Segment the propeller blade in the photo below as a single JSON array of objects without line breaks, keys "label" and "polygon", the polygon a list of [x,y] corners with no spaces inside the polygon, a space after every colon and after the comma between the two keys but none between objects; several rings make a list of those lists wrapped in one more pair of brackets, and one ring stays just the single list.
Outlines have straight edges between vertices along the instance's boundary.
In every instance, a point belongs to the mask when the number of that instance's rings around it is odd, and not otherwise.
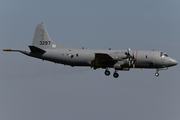
[{"label": "propeller blade", "polygon": [[132,52],[132,57],[134,60],[134,52]]},{"label": "propeller blade", "polygon": [[132,58],[133,56],[132,60],[133,68],[135,71],[135,66],[136,60],[134,56],[134,51],[133,54]]},{"label": "propeller blade", "polygon": [[131,57],[129,57],[129,66],[130,66],[132,61]]},{"label": "propeller blade", "polygon": [[130,56],[130,53],[131,49],[129,48],[128,47],[127,51]]},{"label": "propeller blade", "polygon": [[133,64],[133,68],[135,71],[135,64]]}]

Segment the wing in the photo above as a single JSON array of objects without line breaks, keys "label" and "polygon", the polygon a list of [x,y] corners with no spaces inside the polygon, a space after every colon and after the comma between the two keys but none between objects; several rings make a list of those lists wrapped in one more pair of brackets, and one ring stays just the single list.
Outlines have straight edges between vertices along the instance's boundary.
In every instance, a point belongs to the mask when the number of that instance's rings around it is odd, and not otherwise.
[{"label": "wing", "polygon": [[111,53],[95,53],[95,59],[91,61],[91,67],[94,67],[94,69],[99,68],[105,68],[109,67],[118,68],[122,68],[120,67],[126,63],[123,61],[127,59],[127,57],[124,52],[113,52]]},{"label": "wing", "polygon": [[101,68],[105,67],[110,63],[108,62],[113,60],[113,59],[109,54],[103,53],[95,53],[95,59],[91,61],[91,67],[94,67],[96,69],[97,68]]}]

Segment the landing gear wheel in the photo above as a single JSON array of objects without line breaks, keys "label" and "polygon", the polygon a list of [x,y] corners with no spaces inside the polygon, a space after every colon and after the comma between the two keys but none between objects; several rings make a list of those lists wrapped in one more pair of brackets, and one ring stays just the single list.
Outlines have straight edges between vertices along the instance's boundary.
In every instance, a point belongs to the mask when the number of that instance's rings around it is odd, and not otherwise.
[{"label": "landing gear wheel", "polygon": [[119,76],[119,74],[118,73],[114,73],[113,76],[114,78],[118,78]]},{"label": "landing gear wheel", "polygon": [[157,73],[156,71],[155,76],[158,77],[159,75],[158,71]]},{"label": "landing gear wheel", "polygon": [[109,76],[110,75],[110,71],[107,70],[104,72],[106,76]]}]

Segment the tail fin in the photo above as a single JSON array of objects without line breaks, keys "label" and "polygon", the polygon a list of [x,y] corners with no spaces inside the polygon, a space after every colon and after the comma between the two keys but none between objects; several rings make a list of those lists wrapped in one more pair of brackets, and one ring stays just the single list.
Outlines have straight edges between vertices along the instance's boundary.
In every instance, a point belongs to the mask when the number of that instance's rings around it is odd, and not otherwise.
[{"label": "tail fin", "polygon": [[62,48],[66,48],[68,47],[57,44],[51,40],[46,29],[44,24],[42,23],[38,25],[37,25],[34,36],[33,40],[32,45],[33,46],[37,47],[41,49],[49,49]]}]

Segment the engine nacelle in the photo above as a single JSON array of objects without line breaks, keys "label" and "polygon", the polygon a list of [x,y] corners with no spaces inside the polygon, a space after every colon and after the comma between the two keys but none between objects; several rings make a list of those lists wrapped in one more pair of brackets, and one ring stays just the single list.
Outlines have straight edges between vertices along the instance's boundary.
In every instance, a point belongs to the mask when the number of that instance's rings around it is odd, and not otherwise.
[{"label": "engine nacelle", "polygon": [[122,69],[122,65],[124,65],[124,61],[118,61],[114,64],[113,68],[118,69]]},{"label": "engine nacelle", "polygon": [[130,69],[131,68],[126,68],[121,66],[125,64],[125,62],[123,61],[118,61],[114,64],[113,68],[115,68],[117,70],[125,71],[129,71]]},{"label": "engine nacelle", "polygon": [[120,61],[124,60],[126,57],[125,53],[123,52],[115,52],[108,54],[114,59],[112,60]]}]

